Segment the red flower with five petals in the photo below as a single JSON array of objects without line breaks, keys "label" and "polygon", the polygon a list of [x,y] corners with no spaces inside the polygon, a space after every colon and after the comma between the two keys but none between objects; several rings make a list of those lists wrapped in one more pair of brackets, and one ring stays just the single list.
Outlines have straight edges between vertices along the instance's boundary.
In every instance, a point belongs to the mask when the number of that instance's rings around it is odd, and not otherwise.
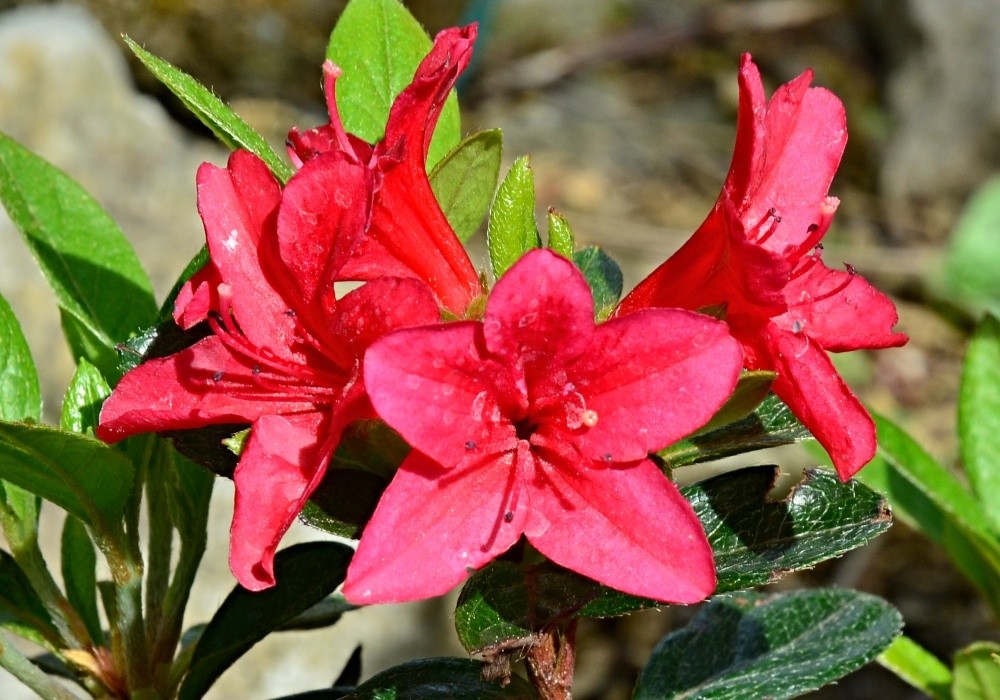
[{"label": "red flower with five petals", "polygon": [[103,407],[97,435],[110,443],[141,432],[197,428],[212,424],[251,423],[252,429],[234,473],[236,500],[231,536],[230,566],[241,585],[255,591],[273,585],[273,556],[280,539],[321,480],[344,427],[353,420],[374,416],[361,381],[361,361],[368,344],[386,332],[411,324],[436,322],[439,310],[429,290],[417,280],[389,278],[376,279],[336,300],[332,282],[363,231],[369,214],[371,191],[370,172],[336,152],[315,158],[294,175],[283,192],[262,161],[245,151],[236,151],[225,169],[206,164],[198,171],[198,202],[212,262],[185,286],[175,308],[175,318],[184,328],[206,319],[214,333],[188,348],[165,358],[148,360],[125,375]]},{"label": "red flower with five petals", "polygon": [[364,532],[344,585],[344,595],[356,604],[412,600],[443,593],[513,545],[522,535],[552,561],[623,591],[670,602],[694,602],[709,596],[716,582],[710,547],[691,507],[646,455],[696,430],[707,421],[731,393],[740,371],[741,352],[722,323],[685,310],[651,309],[595,326],[592,296],[585,279],[571,263],[547,250],[528,253],[498,281],[488,300],[483,321],[414,328],[389,334],[371,346],[365,356],[365,384],[376,412],[414,447],[381,499]]},{"label": "red flower with five petals", "polygon": [[837,373],[825,351],[884,348],[905,344],[907,336],[891,331],[898,318],[892,302],[849,268],[844,272],[827,268],[821,260],[821,242],[839,202],[827,194],[846,144],[846,119],[842,104],[834,94],[822,88],[810,88],[811,71],[780,87],[768,103],[757,68],[746,54],[740,69],[740,99],[734,156],[723,190],[711,213],[688,242],[641,283],[618,305],[617,317],[650,307],[676,307],[696,310],[724,306],[729,329],[744,347],[746,368],[776,371],[773,389],[828,451],[841,478],[847,480],[873,457],[875,450],[875,427],[869,415]]},{"label": "red flower with five petals", "polygon": [[345,132],[337,109],[335,85],[341,70],[329,61],[324,66],[324,84],[330,120],[328,124],[303,132],[291,130],[288,140],[290,157],[299,165],[323,153],[338,152],[370,169],[376,184],[370,225],[350,260],[340,273],[340,279],[362,280],[389,275],[417,277],[429,286],[442,306],[457,316],[463,315],[472,300],[483,292],[476,270],[437,202],[426,173],[426,155],[441,109],[457,78],[469,63],[476,34],[476,25],[463,28],[449,28],[438,33],[430,52],[419,65],[411,82],[393,101],[383,138],[372,146]]}]

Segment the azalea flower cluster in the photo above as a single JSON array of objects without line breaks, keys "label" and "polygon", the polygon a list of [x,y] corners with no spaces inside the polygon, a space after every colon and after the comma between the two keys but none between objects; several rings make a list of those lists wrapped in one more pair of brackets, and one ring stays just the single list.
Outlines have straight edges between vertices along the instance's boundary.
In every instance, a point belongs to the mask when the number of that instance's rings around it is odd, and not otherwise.
[{"label": "azalea flower cluster", "polygon": [[[224,169],[205,163],[198,172],[198,203],[211,262],[182,287],[173,318],[185,330],[204,323],[212,332],[185,350],[141,364],[124,377],[103,407],[98,435],[108,442],[141,433],[240,423],[252,426],[235,470],[236,501],[231,535],[230,566],[243,587],[256,591],[274,585],[273,558],[281,538],[322,480],[346,427],[356,420],[381,418],[412,446],[365,528],[343,588],[349,601],[365,603],[419,599],[445,592],[524,538],[539,552],[561,565],[622,591],[670,602],[695,602],[710,595],[716,582],[711,549],[692,508],[648,455],[702,428],[729,397],[743,368],[775,371],[774,390],[826,447],[844,480],[873,456],[875,431],[866,412],[837,374],[824,352],[900,345],[893,304],[853,272],[827,269],[819,252],[838,201],[827,194],[846,139],[843,107],[833,94],[810,86],[808,72],[781,88],[768,103],[755,64],[743,57],[736,153],[719,201],[689,242],[623,299],[610,320],[597,325],[589,284],[570,261],[546,250],[530,251],[487,290],[433,195],[426,171],[426,150],[445,99],[470,59],[476,27],[444,30],[391,109],[383,138],[371,145],[346,132],[338,115],[335,90],[339,68],[324,65],[329,124],[289,135],[289,154],[298,170],[283,187],[256,155],[236,150]],[[340,297],[334,288],[342,280],[364,283]]]}]

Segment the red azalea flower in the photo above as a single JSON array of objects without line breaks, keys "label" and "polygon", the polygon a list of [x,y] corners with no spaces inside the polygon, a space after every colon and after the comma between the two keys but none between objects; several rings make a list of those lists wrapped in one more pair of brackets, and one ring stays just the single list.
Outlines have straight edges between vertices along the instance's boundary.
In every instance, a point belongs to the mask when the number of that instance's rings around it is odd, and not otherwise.
[{"label": "red azalea flower", "polygon": [[241,585],[255,591],[273,585],[273,555],[281,538],[323,476],[344,427],[357,418],[374,417],[361,381],[361,360],[368,345],[383,333],[410,324],[426,324],[438,319],[438,309],[428,289],[417,280],[381,278],[368,283],[338,300],[333,297],[333,279],[367,221],[371,188],[369,171],[335,153],[313,159],[289,181],[284,193],[263,162],[247,152],[236,151],[225,170],[205,163],[198,172],[198,200],[212,263],[186,285],[174,311],[178,323],[186,327],[207,318],[213,334],[179,353],[145,362],[125,375],[104,405],[97,435],[110,443],[141,432],[197,428],[211,424],[252,423],[252,431],[235,470],[236,498],[229,563]]},{"label": "red azalea flower", "polygon": [[840,201],[827,195],[846,143],[846,119],[842,104],[834,94],[822,88],[810,88],[811,70],[779,88],[768,103],[758,71],[748,54],[743,56],[740,74],[740,96],[735,153],[723,190],[708,218],[685,245],[641,283],[619,305],[617,316],[653,306],[698,309],[724,306],[731,333],[743,344],[746,368],[777,371],[773,389],[828,451],[842,480],[848,479],[873,457],[875,450],[875,427],[869,415],[837,373],[825,351],[885,348],[904,344],[907,336],[891,331],[898,318],[893,303],[847,266],[847,272],[829,269],[822,263],[820,242]]},{"label": "red azalea flower", "polygon": [[426,173],[426,155],[442,107],[457,78],[470,62],[477,26],[445,29],[436,36],[432,50],[419,65],[412,81],[396,98],[391,108],[384,137],[373,146],[345,133],[336,105],[335,84],[341,70],[328,61],[324,66],[324,84],[330,119],[329,124],[301,133],[293,129],[288,138],[290,156],[297,163],[307,162],[321,153],[340,152],[369,168],[374,175],[376,187],[368,235],[361,242],[351,261],[341,272],[341,279],[366,279],[391,273],[400,276],[413,276],[424,281],[432,290],[443,307],[460,317],[483,290],[475,269],[435,198]]},{"label": "red azalea flower", "polygon": [[365,384],[377,413],[415,448],[390,484],[364,532],[344,585],[344,596],[356,603],[405,601],[442,594],[513,545],[522,535],[552,561],[620,590],[665,601],[690,603],[706,598],[716,585],[711,550],[692,507],[646,456],[702,426],[730,394],[740,371],[741,351],[722,323],[687,311],[653,309],[595,326],[593,302],[587,282],[571,263],[547,250],[528,253],[498,281],[487,302],[484,320],[401,330],[373,343],[365,357]]}]

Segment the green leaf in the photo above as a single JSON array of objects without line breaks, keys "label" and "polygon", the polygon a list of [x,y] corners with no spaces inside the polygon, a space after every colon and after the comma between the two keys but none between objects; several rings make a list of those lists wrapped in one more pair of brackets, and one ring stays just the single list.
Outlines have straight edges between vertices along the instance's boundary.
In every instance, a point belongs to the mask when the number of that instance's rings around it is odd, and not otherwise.
[{"label": "green leaf", "polygon": [[606,319],[617,304],[621,295],[623,286],[623,278],[621,270],[617,263],[606,253],[598,247],[587,247],[573,253],[572,260],[584,275],[592,291],[595,303],[595,319],[600,320]]},{"label": "green leaf", "polygon": [[[61,309],[97,341],[105,353],[136,330],[149,325],[155,317],[156,309],[151,286],[132,248],[112,219],[80,186],[59,170],[5,136],[0,135],[0,198],[55,293]],[[101,366],[101,360],[84,346],[71,345],[76,353]]]},{"label": "green leaf", "polygon": [[878,658],[878,663],[912,686],[935,700],[953,700],[949,688],[952,682],[952,674],[948,667],[932,654],[904,635],[900,635]]},{"label": "green leaf", "polygon": [[125,43],[146,68],[184,104],[187,109],[212,131],[222,144],[231,150],[242,148],[255,154],[265,162],[275,177],[285,183],[294,171],[289,163],[275,152],[261,135],[254,130],[227,105],[207,88],[191,76],[168,62],[146,51],[128,36],[123,36]]},{"label": "green leaf", "polygon": [[111,391],[106,380],[97,368],[83,358],[79,363],[65,395],[62,406],[60,426],[63,430],[78,433],[92,435],[99,423],[100,412],[103,401],[110,395]]},{"label": "green leaf", "polygon": [[954,675],[951,689],[954,700],[995,700],[1000,697],[1000,644],[992,642],[977,642],[957,652],[954,659]]},{"label": "green leaf", "polygon": [[60,635],[42,601],[32,587],[28,579],[10,554],[0,550],[0,626],[22,637],[50,647],[58,643]]},{"label": "green leaf", "polygon": [[803,441],[812,437],[787,406],[776,396],[770,395],[747,417],[715,429],[704,430],[693,436],[679,441],[656,454],[671,468],[675,468],[757,450]]},{"label": "green leaf", "polygon": [[961,456],[973,490],[986,516],[992,524],[995,532],[1000,532],[1000,438],[1000,320],[988,314],[976,330],[966,354],[961,383],[958,407],[958,431]]},{"label": "green leaf", "polygon": [[61,543],[61,568],[67,599],[83,621],[92,640],[97,644],[102,644],[104,638],[97,607],[96,553],[94,545],[82,522],[73,515],[67,515],[63,527]]},{"label": "green leaf", "polygon": [[891,605],[877,597],[849,590],[821,589],[771,596],[747,592],[713,598],[686,627],[667,636],[658,644],[638,680],[633,700],[662,700],[666,698],[711,698],[715,700],[744,700],[748,698],[790,698],[815,690],[852,672],[875,658],[901,631],[901,616]]},{"label": "green leaf", "polygon": [[12,421],[28,420],[39,421],[42,408],[38,375],[27,344],[18,321],[6,300],[0,295],[0,377],[0,419]]},{"label": "green leaf", "polygon": [[[530,700],[538,697],[526,681],[515,675],[506,686],[482,679],[482,664],[467,659],[449,658],[432,658],[415,660],[389,669],[378,674],[356,688],[351,694],[339,696],[344,700],[438,700],[445,698],[456,700]],[[298,697],[302,700],[332,700],[337,696],[312,693]]]},{"label": "green leaf", "polygon": [[498,279],[527,251],[542,246],[536,227],[534,212],[535,200],[534,179],[527,155],[516,160],[501,183],[491,207],[487,227],[487,244],[494,276]]},{"label": "green leaf", "polygon": [[996,244],[997,234],[1000,229],[1000,177],[994,177],[978,190],[966,206],[950,237],[950,246],[945,258],[945,284],[953,294],[979,308],[987,307],[1000,314],[1000,249]]},{"label": "green leaf", "polygon": [[434,194],[449,223],[463,244],[476,233],[488,209],[497,186],[502,150],[502,135],[499,129],[477,133],[467,138],[438,163],[430,175],[430,183]]},{"label": "green leaf", "polygon": [[120,518],[130,491],[133,475],[132,465],[121,452],[93,438],[38,425],[29,425],[0,422],[0,477],[59,506],[93,528],[106,533]]},{"label": "green leaf", "polygon": [[[784,499],[771,500],[767,498],[778,472],[775,467],[751,467],[722,475],[682,489],[702,523],[714,552],[718,578],[717,592],[738,590],[772,582],[789,572],[805,569],[864,544],[888,528],[891,521],[883,498],[857,482],[842,483],[827,470],[808,470],[802,479]],[[545,628],[574,617],[608,617],[662,605],[656,601],[618,592],[550,563],[524,566],[505,562],[495,562],[474,574],[464,585],[455,614],[457,635],[468,651],[488,655],[492,649],[510,649]]]},{"label": "green leaf", "polygon": [[550,207],[547,214],[548,234],[548,247],[555,252],[569,259],[573,258],[575,247],[575,238],[571,227],[567,219],[553,208]]},{"label": "green leaf", "polygon": [[229,595],[203,631],[191,658],[190,669],[179,690],[178,700],[194,700],[201,697],[220,675],[253,646],[267,635],[325,598],[343,581],[353,550],[345,545],[327,542],[312,542],[291,547],[279,552],[275,559],[276,586],[255,594],[237,586]]},{"label": "green leaf", "polygon": [[984,595],[996,614],[1000,614],[1000,547],[992,533],[992,527],[978,503],[946,469],[940,465],[903,431],[884,417],[873,414],[877,428],[878,450],[875,458],[858,474],[861,480],[887,497],[897,517],[922,532],[946,551],[957,567]]},{"label": "green leaf", "polygon": [[[412,80],[418,65],[431,49],[432,42],[421,26],[398,0],[353,0],[344,9],[330,37],[325,56],[344,71],[337,81],[337,108],[346,130],[372,144],[380,140],[384,133],[391,105],[395,98]],[[457,99],[453,90],[442,110],[428,151],[427,169],[431,170],[460,140],[461,132]]]}]

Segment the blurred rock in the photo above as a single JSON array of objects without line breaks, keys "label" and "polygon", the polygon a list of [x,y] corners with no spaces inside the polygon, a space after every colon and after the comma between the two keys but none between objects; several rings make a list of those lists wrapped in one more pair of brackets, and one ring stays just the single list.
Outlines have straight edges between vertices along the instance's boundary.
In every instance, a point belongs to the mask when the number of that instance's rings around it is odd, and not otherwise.
[{"label": "blurred rock", "polygon": [[896,127],[886,152],[880,178],[890,230],[898,237],[939,237],[947,233],[955,219],[956,207],[980,181],[996,170],[1000,157],[1000,25],[996,0],[959,0],[943,3],[932,0],[897,0],[880,3],[888,46],[896,47],[901,65],[888,82],[888,100]]}]

